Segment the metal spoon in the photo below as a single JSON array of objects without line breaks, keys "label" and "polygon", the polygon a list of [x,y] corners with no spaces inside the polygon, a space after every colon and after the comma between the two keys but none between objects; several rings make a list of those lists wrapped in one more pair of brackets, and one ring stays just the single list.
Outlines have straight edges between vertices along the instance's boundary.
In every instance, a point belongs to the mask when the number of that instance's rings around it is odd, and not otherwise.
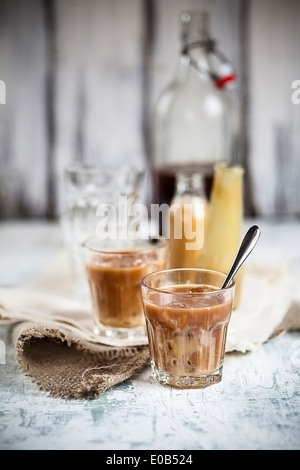
[{"label": "metal spoon", "polygon": [[236,273],[241,266],[249,255],[255,246],[259,238],[260,234],[260,230],[258,226],[253,225],[247,232],[244,237],[234,262],[223,284],[222,289],[228,287]]}]

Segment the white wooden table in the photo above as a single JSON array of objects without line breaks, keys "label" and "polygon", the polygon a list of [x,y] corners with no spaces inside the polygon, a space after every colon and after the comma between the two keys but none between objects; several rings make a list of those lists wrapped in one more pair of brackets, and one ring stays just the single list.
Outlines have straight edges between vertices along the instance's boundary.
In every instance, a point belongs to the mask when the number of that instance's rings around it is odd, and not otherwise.
[{"label": "white wooden table", "polygon": [[[271,340],[252,353],[226,355],[222,382],[204,390],[180,391],[163,387],[155,382],[148,368],[133,378],[113,388],[97,399],[69,401],[51,398],[17,370],[10,338],[10,327],[3,325],[0,329],[0,339],[5,346],[5,363],[0,365],[0,449],[100,449],[110,451],[111,455],[121,456],[123,451],[132,451],[126,455],[137,455],[139,450],[183,450],[244,449],[300,450],[300,336],[299,332],[286,333]],[[0,227],[0,285],[11,285],[26,280],[43,268],[62,244],[59,226],[53,223],[34,222],[1,222]],[[287,261],[295,272],[300,273],[300,220],[256,220],[263,232],[259,243],[251,256],[261,260]]]}]

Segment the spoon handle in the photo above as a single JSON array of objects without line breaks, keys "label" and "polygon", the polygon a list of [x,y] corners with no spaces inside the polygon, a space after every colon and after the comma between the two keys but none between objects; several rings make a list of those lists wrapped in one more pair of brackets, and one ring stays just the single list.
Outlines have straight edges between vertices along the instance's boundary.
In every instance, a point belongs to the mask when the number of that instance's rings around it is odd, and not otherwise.
[{"label": "spoon handle", "polygon": [[260,235],[260,231],[259,226],[253,225],[247,232],[244,237],[234,262],[232,266],[222,287],[222,288],[226,288],[231,282],[234,276],[251,252],[255,246],[257,242]]}]

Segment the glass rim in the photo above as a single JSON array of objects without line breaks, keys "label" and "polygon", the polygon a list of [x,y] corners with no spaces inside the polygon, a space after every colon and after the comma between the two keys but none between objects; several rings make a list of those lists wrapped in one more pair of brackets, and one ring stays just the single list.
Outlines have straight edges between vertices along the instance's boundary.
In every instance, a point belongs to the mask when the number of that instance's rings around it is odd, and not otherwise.
[{"label": "glass rim", "polygon": [[[106,255],[122,255],[123,257],[130,256],[135,253],[144,254],[148,253],[164,248],[168,246],[168,239],[163,237],[151,238],[139,239],[149,243],[150,244],[144,247],[138,247],[136,243],[131,246],[122,248],[102,249],[94,248],[87,245],[93,240],[98,240],[101,244],[101,240],[96,235],[92,235],[82,242],[81,246],[85,249],[97,254]],[[133,242],[138,242],[139,238],[138,240],[130,240]],[[126,241],[125,239],[120,241],[122,242]],[[106,240],[102,240],[103,242],[108,241]]]},{"label": "glass rim", "polygon": [[194,272],[205,272],[209,274],[215,274],[224,276],[224,281],[225,281],[227,274],[222,271],[219,271],[206,268],[169,268],[171,269],[166,269],[152,272],[144,276],[141,281],[141,285],[147,289],[155,292],[160,293],[172,295],[179,295],[200,296],[204,294],[215,293],[215,294],[232,290],[236,284],[234,278],[231,282],[228,287],[222,288],[217,288],[217,290],[208,291],[202,292],[196,292],[188,293],[165,290],[164,288],[152,287],[146,284],[147,279],[153,276],[160,274],[164,274],[174,272],[188,272],[186,271]]},{"label": "glass rim", "polygon": [[142,166],[135,164],[130,165],[119,163],[106,165],[102,167],[86,164],[77,163],[73,163],[64,167],[64,174],[99,174],[97,173],[103,174],[118,170],[118,171],[126,169],[128,173],[134,170],[138,174],[143,174],[145,171]]}]

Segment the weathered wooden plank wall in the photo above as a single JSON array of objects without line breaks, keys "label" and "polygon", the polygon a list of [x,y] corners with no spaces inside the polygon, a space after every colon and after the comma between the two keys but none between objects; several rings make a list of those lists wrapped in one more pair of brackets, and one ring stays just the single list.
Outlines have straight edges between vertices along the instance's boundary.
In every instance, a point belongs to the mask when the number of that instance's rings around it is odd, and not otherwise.
[{"label": "weathered wooden plank wall", "polygon": [[43,2],[36,0],[28,0],[21,2],[17,0],[6,0],[0,2],[0,78],[6,82],[6,104],[0,106],[0,213],[4,215],[42,215],[46,212],[47,200],[47,126],[46,111],[47,41],[44,23],[44,13]]},{"label": "weathered wooden plank wall", "polygon": [[[58,0],[55,5],[56,31],[55,37],[57,54],[55,106],[56,140],[53,155],[55,163],[55,181],[59,180],[64,165],[76,159],[92,162],[99,160],[111,162],[125,161],[129,163],[143,162],[144,154],[142,135],[142,107],[143,29],[143,3],[139,0],[86,1],[78,0]],[[63,195],[58,193],[57,210],[61,207]],[[58,191],[62,191],[62,184],[58,184]]]},{"label": "weathered wooden plank wall", "polygon": [[277,0],[252,0],[250,14],[249,68],[250,122],[249,130],[250,144],[249,162],[254,190],[255,206],[259,213],[300,213],[300,106],[292,103],[292,82],[300,77],[300,2],[296,0],[283,1]]},{"label": "weathered wooden plank wall", "polygon": [[[300,31],[297,24],[300,8],[299,0],[171,0],[22,0],[0,0],[0,79],[5,81],[7,94],[5,105],[0,104],[0,217],[29,216],[55,216],[62,212],[64,205],[62,170],[66,164],[76,160],[130,161],[145,164],[149,155],[148,137],[153,107],[160,91],[174,73],[179,49],[179,12],[184,9],[204,8],[211,13],[211,28],[222,49],[232,60],[238,71],[238,93],[242,106],[242,123],[243,163],[247,169],[247,211],[262,215],[287,213],[300,214],[300,106],[292,103],[292,81],[300,78]],[[146,179],[145,193],[149,189]]]}]

